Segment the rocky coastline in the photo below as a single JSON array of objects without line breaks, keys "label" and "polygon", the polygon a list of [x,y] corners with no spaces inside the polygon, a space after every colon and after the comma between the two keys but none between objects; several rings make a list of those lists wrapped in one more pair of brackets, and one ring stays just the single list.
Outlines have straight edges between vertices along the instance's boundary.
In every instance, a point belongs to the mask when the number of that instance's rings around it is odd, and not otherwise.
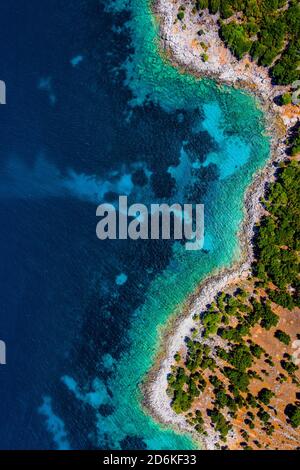
[{"label": "rocky coastline", "polygon": [[[205,310],[206,306],[211,303],[218,292],[227,289],[241,279],[248,277],[251,272],[251,265],[254,259],[252,243],[254,225],[258,222],[264,211],[259,199],[264,196],[266,185],[274,179],[274,172],[279,162],[287,158],[286,151],[286,140],[292,128],[299,119],[300,115],[297,110],[282,106],[278,106],[276,98],[286,91],[287,87],[273,86],[267,70],[254,64],[247,58],[239,62],[222,43],[218,35],[217,22],[218,16],[205,12],[200,20],[191,12],[191,8],[186,8],[184,26],[175,19],[181,2],[174,0],[154,0],[153,5],[153,12],[159,24],[161,50],[175,66],[198,76],[212,78],[219,83],[241,88],[249,92],[257,98],[258,104],[264,110],[267,126],[267,131],[271,138],[271,147],[270,158],[265,167],[255,175],[251,185],[246,192],[244,200],[244,218],[239,233],[241,252],[240,260],[232,267],[213,274],[201,283],[196,291],[190,296],[181,312],[177,312],[165,327],[160,338],[160,347],[154,365],[142,384],[143,406],[152,417],[163,425],[170,426],[178,432],[189,432],[201,449],[215,449],[219,438],[213,430],[208,436],[199,436],[186,422],[184,416],[175,414],[170,405],[170,399],[167,394],[167,376],[174,361],[174,355],[184,343],[184,339],[195,325],[193,318],[194,314]],[[209,42],[211,51],[208,50],[208,56],[212,58],[201,62],[201,52],[197,46],[197,32],[201,27],[204,31],[202,39]],[[186,0],[185,4],[192,3]]]}]

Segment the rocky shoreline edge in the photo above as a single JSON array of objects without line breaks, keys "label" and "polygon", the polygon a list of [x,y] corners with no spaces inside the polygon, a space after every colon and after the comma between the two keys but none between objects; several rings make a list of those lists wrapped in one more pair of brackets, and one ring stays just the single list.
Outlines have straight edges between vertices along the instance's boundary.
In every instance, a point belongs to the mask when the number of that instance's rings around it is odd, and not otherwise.
[{"label": "rocky shoreline edge", "polygon": [[[202,68],[198,58],[193,62],[186,60],[185,45],[183,44],[180,56],[180,44],[176,43],[176,53],[174,53],[174,46],[170,28],[173,24],[174,8],[178,8],[175,0],[155,0],[152,5],[153,13],[159,22],[161,51],[166,55],[173,65],[189,73],[206,78],[211,78],[221,85],[228,85],[237,87],[249,92],[257,98],[258,104],[263,110],[266,124],[266,130],[271,138],[270,158],[264,168],[254,175],[253,179],[244,196],[244,216],[238,235],[241,251],[240,259],[230,268],[219,270],[203,280],[196,290],[186,301],[180,312],[176,312],[160,332],[159,339],[159,348],[152,367],[141,385],[141,390],[143,398],[142,403],[145,410],[152,418],[163,426],[170,427],[179,433],[189,433],[196,445],[203,449],[216,449],[218,438],[214,432],[207,436],[202,436],[195,432],[182,415],[177,415],[170,406],[170,399],[166,393],[167,385],[167,376],[174,361],[174,355],[184,342],[184,338],[189,335],[191,330],[195,325],[193,315],[202,311],[212,302],[216,294],[243,278],[247,278],[251,271],[251,265],[254,259],[252,242],[254,227],[263,214],[263,208],[259,200],[264,196],[267,184],[274,180],[274,175],[277,164],[287,158],[286,151],[286,140],[291,128],[295,123],[295,119],[285,119],[280,116],[281,108],[275,105],[274,98],[285,91],[285,87],[273,86],[265,70],[259,72],[266,75],[267,84],[263,80],[261,88],[257,84],[257,75],[251,83],[251,75],[249,80],[239,79],[235,76],[230,80],[226,74],[216,72],[214,67],[206,66]],[[237,64],[236,59],[228,52],[229,64]],[[258,66],[254,66],[254,75]],[[224,68],[227,64],[220,66]]]}]

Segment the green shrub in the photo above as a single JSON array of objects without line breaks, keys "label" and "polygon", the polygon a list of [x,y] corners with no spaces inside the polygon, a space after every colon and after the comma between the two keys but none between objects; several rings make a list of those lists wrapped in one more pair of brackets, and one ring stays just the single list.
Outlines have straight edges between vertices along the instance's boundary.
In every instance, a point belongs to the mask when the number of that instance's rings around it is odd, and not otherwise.
[{"label": "green shrub", "polygon": [[292,97],[290,93],[284,93],[281,97],[281,105],[287,105],[291,103],[292,101]]}]

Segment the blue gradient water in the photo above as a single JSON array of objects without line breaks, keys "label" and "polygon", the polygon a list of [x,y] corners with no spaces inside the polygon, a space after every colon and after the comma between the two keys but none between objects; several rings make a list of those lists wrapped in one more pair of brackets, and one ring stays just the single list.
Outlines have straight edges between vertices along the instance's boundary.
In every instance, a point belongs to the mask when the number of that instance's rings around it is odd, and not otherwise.
[{"label": "blue gradient water", "polygon": [[[239,254],[237,233],[243,214],[243,195],[254,173],[268,159],[269,143],[263,132],[262,117],[252,98],[239,91],[216,87],[212,82],[182,74],[160,57],[157,48],[157,26],[150,12],[147,0],[99,2],[95,0],[52,0],[46,6],[37,1],[16,0],[0,7],[0,35],[1,79],[6,81],[8,105],[0,107],[1,131],[0,164],[0,255],[0,337],[7,343],[7,366],[1,366],[0,411],[0,448],[113,448],[186,449],[194,446],[189,438],[160,427],[141,410],[139,386],[151,364],[158,344],[158,331],[203,278],[214,270],[230,264]],[[115,200],[119,194],[127,194],[130,200],[147,204],[161,201],[200,202],[205,204],[205,251],[187,252],[181,244],[164,241],[98,241],[95,234],[97,203]]]}]

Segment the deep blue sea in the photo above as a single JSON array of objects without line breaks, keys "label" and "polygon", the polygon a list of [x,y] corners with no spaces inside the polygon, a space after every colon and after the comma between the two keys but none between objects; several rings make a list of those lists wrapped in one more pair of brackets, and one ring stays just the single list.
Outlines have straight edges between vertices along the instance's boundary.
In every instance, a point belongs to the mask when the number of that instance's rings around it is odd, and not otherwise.
[{"label": "deep blue sea", "polygon": [[[159,56],[156,40],[157,26],[150,12],[147,0],[106,1],[92,0],[13,0],[0,2],[0,79],[7,83],[7,104],[0,107],[0,336],[7,346],[7,364],[0,366],[0,449],[86,449],[93,448],[116,449],[186,449],[194,446],[190,438],[161,427],[142,411],[139,385],[151,365],[158,343],[158,328],[175,312],[203,278],[213,271],[231,264],[239,255],[237,234],[243,214],[243,195],[255,171],[263,165],[269,154],[269,141],[263,134],[263,118],[253,99],[242,92],[218,87],[213,83],[182,74]],[[205,204],[205,242],[203,251],[187,252],[180,243],[169,241],[99,241],[96,236],[96,208],[99,203],[116,201],[118,195],[128,195],[131,202],[193,202]]]}]

